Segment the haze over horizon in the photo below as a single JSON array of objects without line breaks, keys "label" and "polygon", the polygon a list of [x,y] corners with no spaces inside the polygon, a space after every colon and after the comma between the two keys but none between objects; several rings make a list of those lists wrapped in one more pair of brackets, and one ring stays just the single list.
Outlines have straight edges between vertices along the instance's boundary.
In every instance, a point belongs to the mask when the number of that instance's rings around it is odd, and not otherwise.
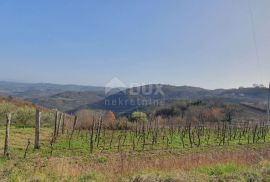
[{"label": "haze over horizon", "polygon": [[168,1],[156,0],[129,2],[125,1],[110,2],[92,1],[53,1],[39,2],[32,0],[27,3],[17,0],[13,1],[3,0],[0,4],[0,80],[65,84],[104,86],[115,76],[128,85],[132,83],[146,84],[159,83],[179,86],[184,85],[195,86],[209,89],[222,88],[234,88],[251,86],[255,83],[267,85],[270,79],[270,25],[269,21],[270,13],[270,1],[240,0],[216,1],[212,0],[202,1],[197,0],[189,1],[180,1],[176,0]]},{"label": "haze over horizon", "polygon": [[256,86],[261,87],[262,85],[267,88],[270,86],[270,83],[265,85],[256,83],[253,83],[252,85],[233,87],[224,88],[222,87],[213,88],[209,88],[193,85],[176,85],[165,83],[146,83],[148,84],[142,83],[129,83],[123,82],[124,86],[120,86],[116,85],[109,87],[111,86],[103,85],[99,85],[85,84],[67,83],[46,82],[35,82],[18,80],[6,79],[0,79],[0,82],[14,83],[14,84],[18,83],[19,84],[46,84],[65,85],[69,85],[80,86],[84,86],[89,87],[87,86],[94,87],[102,87],[107,88],[105,87],[112,88],[130,88],[137,87],[154,84],[168,85],[173,86],[179,87],[183,86],[192,87],[196,87],[209,90],[228,89],[238,89],[242,87],[245,88],[252,88]]}]

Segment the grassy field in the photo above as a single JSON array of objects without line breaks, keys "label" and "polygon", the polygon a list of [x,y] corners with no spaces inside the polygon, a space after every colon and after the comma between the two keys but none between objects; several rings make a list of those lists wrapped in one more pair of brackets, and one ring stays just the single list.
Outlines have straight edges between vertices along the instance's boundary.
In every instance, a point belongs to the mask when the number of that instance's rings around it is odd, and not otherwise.
[{"label": "grassy field", "polygon": [[[205,144],[199,147],[181,147],[177,139],[169,144],[169,148],[166,143],[157,145],[156,149],[143,151],[139,146],[133,151],[128,139],[125,146],[119,150],[117,149],[118,141],[117,136],[124,134],[120,131],[115,133],[115,141],[112,142],[114,147],[108,149],[111,132],[105,133],[105,145],[102,140],[99,148],[95,148],[92,154],[89,150],[89,132],[75,132],[71,141],[71,147],[69,147],[68,134],[61,135],[57,140],[55,144],[51,147],[50,142],[53,131],[49,128],[41,128],[41,150],[33,150],[34,128],[17,128],[13,126],[10,130],[10,144],[9,149],[10,157],[8,158],[1,156],[0,161],[0,181],[219,181],[217,180],[226,181],[270,181],[270,146],[268,136],[267,143],[247,144],[243,138],[241,145],[234,141],[230,145],[222,146],[217,145],[214,141],[210,142],[210,146]],[[3,151],[4,131],[3,126],[0,130],[0,150]],[[28,139],[30,139],[31,143],[25,159],[24,155]],[[106,151],[104,146],[107,146]]]}]

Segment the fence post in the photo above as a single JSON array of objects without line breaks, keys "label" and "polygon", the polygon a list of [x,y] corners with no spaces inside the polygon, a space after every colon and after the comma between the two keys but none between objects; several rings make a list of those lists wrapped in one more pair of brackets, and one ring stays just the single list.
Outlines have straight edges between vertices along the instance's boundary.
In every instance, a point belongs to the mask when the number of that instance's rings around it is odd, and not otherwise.
[{"label": "fence post", "polygon": [[59,131],[61,126],[63,113],[60,113],[60,116],[58,122],[56,135],[58,138],[59,134]]},{"label": "fence post", "polygon": [[62,128],[61,127],[62,131],[62,134],[64,134],[65,130],[65,119],[66,115],[64,113],[63,115]]},{"label": "fence post", "polygon": [[6,116],[6,130],[5,137],[4,152],[4,156],[9,156],[8,151],[9,136],[9,132],[11,120],[11,113],[8,113]]},{"label": "fence post", "polygon": [[35,129],[35,143],[34,147],[35,149],[39,149],[40,147],[40,127],[41,117],[41,113],[39,109],[36,109],[36,114]]},{"label": "fence post", "polygon": [[54,130],[54,138],[55,138],[57,134],[57,130],[58,116],[58,112],[56,109],[55,117]]}]

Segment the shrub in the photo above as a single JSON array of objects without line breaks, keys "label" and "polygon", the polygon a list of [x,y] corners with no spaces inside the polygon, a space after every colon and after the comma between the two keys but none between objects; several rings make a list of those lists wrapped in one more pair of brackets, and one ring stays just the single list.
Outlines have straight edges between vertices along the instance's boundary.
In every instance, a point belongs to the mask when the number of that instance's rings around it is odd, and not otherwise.
[{"label": "shrub", "polygon": [[16,108],[16,106],[15,105],[4,101],[5,102],[0,103],[0,115],[4,115],[8,113],[9,112],[11,112],[15,110]]},{"label": "shrub", "polygon": [[104,123],[107,129],[108,128],[115,128],[116,124],[116,119],[115,114],[111,111],[109,111],[105,113],[104,118]]},{"label": "shrub", "polygon": [[131,121],[148,122],[146,121],[148,121],[147,116],[145,113],[141,112],[133,112],[131,115]]},{"label": "shrub", "polygon": [[25,107],[20,107],[22,108],[18,108],[18,109],[15,116],[16,122],[19,125],[23,125],[24,127],[28,126],[32,126],[34,125],[35,115],[35,110],[31,108]]}]

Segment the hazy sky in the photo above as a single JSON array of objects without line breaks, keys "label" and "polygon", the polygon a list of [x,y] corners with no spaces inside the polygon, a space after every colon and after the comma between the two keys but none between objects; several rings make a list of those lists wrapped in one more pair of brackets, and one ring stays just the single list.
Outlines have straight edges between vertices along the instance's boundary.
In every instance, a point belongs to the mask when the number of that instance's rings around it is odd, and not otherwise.
[{"label": "hazy sky", "polygon": [[[178,85],[189,85],[210,88],[249,86],[255,83],[267,83],[270,79],[270,0],[264,0],[129,0],[0,0],[0,80],[7,80],[38,82],[67,83],[90,85],[104,85],[115,76],[127,84],[135,82],[140,83],[164,83]],[[256,46],[258,51],[258,58],[256,54]]]}]

